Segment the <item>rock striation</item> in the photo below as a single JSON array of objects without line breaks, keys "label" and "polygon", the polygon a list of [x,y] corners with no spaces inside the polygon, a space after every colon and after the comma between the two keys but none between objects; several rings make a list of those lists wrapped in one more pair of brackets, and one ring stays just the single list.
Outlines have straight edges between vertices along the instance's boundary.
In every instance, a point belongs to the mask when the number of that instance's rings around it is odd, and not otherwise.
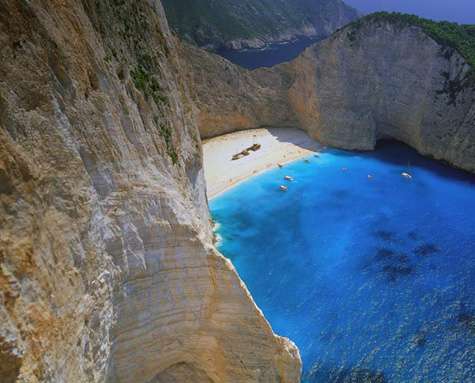
[{"label": "rock striation", "polygon": [[188,78],[193,84],[193,97],[199,109],[199,128],[203,138],[242,129],[269,126],[283,127],[292,126],[301,128],[323,144],[351,150],[372,150],[379,139],[394,139],[404,142],[423,154],[475,173],[475,85],[469,77],[473,68],[456,49],[436,41],[420,26],[401,24],[382,17],[369,17],[340,30],[327,39],[311,46],[293,61],[270,69],[244,70],[220,58],[186,45],[182,49],[187,65]]},{"label": "rock striation", "polygon": [[475,90],[467,78],[473,69],[458,51],[437,41],[419,26],[403,25],[377,18],[343,28],[326,40],[312,46],[293,62],[268,69],[246,71],[223,59],[172,38],[159,0],[33,0],[0,3],[0,303],[0,376],[2,382],[217,382],[298,382],[300,375],[300,357],[293,342],[275,335],[229,262],[214,249],[203,177],[200,135],[207,138],[232,131],[266,126],[302,128],[322,143],[349,149],[371,150],[379,139],[391,138],[403,141],[423,153],[475,172]]},{"label": "rock striation", "polygon": [[201,143],[196,121],[196,109],[190,97],[182,63],[159,0],[36,0],[0,2],[0,289],[0,381],[11,382],[298,382],[300,374],[300,360],[297,348],[286,339],[275,335],[230,263],[213,248],[202,167]]},{"label": "rock striation", "polygon": [[187,83],[192,84],[191,89],[193,101],[198,108],[197,117],[201,138],[208,138],[239,130],[269,126],[276,127],[286,127],[295,126],[297,118],[293,115],[288,98],[288,89],[292,86],[293,79],[279,66],[269,69],[261,69],[254,71],[248,71],[234,64],[219,56],[185,43],[182,43],[179,48],[180,54],[184,61],[184,74]]},{"label": "rock striation", "polygon": [[456,50],[439,44],[417,26],[404,26],[377,19],[356,27],[351,26],[342,30],[324,42],[309,49],[292,64],[295,80],[289,91],[289,101],[297,112],[299,125],[313,137],[326,144],[347,149],[372,150],[379,139],[389,138],[401,141],[416,149],[422,154],[446,161],[458,167],[475,172],[475,85],[463,84],[472,68]]}]

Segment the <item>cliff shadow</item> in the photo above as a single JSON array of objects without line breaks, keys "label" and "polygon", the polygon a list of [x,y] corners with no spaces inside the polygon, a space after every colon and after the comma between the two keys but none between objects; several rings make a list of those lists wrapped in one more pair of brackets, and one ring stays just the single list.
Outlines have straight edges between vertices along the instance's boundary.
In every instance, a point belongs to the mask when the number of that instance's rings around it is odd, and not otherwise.
[{"label": "cliff shadow", "polygon": [[304,131],[300,129],[296,128],[274,128],[266,127],[270,134],[277,139],[280,143],[290,143],[301,148],[306,149],[312,151],[321,151],[323,147],[320,143],[313,139]]},{"label": "cliff shadow", "polygon": [[475,186],[475,175],[467,171],[456,168],[441,160],[437,160],[427,156],[423,156],[414,149],[406,144],[394,139],[382,139],[377,141],[375,149],[371,154],[372,156],[380,161],[392,164],[401,167],[401,170],[411,172],[412,169],[417,168],[423,169],[439,176],[450,180],[454,180],[467,183]]}]

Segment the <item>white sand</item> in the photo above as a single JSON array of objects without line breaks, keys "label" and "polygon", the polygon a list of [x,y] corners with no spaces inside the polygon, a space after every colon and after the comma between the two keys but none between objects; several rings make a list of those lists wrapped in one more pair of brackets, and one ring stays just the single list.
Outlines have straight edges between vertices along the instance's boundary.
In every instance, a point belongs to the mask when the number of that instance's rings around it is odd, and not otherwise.
[{"label": "white sand", "polygon": [[[203,141],[205,179],[207,184],[208,198],[210,199],[216,196],[246,179],[264,171],[306,156],[319,151],[320,145],[301,130],[289,128],[271,128],[267,129],[255,129],[228,134]],[[233,155],[256,143],[262,146],[257,152],[250,151],[249,155],[238,160],[232,161]]]}]

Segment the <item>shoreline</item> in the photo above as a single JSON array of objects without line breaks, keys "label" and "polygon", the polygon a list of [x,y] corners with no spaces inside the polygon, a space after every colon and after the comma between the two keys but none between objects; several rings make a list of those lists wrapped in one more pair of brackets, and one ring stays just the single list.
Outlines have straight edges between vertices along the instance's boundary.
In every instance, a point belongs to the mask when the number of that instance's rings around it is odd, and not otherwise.
[{"label": "shoreline", "polygon": [[313,44],[322,40],[326,38],[327,36],[320,35],[316,34],[309,35],[301,34],[297,34],[292,37],[288,39],[276,40],[268,40],[264,42],[262,46],[251,46],[247,45],[242,48],[232,48],[231,46],[223,45],[216,48],[211,48],[211,52],[221,55],[221,53],[228,53],[230,52],[235,53],[258,52],[263,52],[294,44],[300,41],[305,41],[309,42]]},{"label": "shoreline", "polygon": [[[320,144],[311,138],[303,131],[292,128],[260,128],[231,133],[209,139],[203,141],[203,158],[208,200],[215,198],[241,183],[264,172],[319,152],[323,148]],[[255,144],[262,145],[258,151],[249,151],[249,155],[233,161],[231,157]]]}]

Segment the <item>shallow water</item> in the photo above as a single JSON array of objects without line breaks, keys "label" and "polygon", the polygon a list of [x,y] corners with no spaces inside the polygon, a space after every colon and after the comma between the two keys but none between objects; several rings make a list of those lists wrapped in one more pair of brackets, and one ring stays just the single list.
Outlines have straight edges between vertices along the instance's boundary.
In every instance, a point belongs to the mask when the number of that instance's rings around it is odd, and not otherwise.
[{"label": "shallow water", "polygon": [[[421,157],[407,147],[387,142],[375,152],[364,154],[330,150],[317,157],[309,157],[310,162],[298,161],[281,169],[273,170],[239,185],[211,202],[212,215],[219,224],[220,250],[231,259],[276,333],[291,338],[299,347],[304,364],[304,382],[475,382],[475,177]],[[278,191],[278,185],[287,183],[290,189],[285,193]],[[408,180],[399,175],[404,171],[410,172],[414,179]],[[289,174],[296,179],[289,183],[282,179]]]},{"label": "shallow water", "polygon": [[315,38],[301,37],[292,42],[283,44],[273,44],[264,49],[231,50],[227,50],[223,49],[217,52],[219,54],[234,63],[248,69],[255,69],[261,67],[270,67],[285,62],[290,61],[297,57],[307,47],[319,40]]}]

